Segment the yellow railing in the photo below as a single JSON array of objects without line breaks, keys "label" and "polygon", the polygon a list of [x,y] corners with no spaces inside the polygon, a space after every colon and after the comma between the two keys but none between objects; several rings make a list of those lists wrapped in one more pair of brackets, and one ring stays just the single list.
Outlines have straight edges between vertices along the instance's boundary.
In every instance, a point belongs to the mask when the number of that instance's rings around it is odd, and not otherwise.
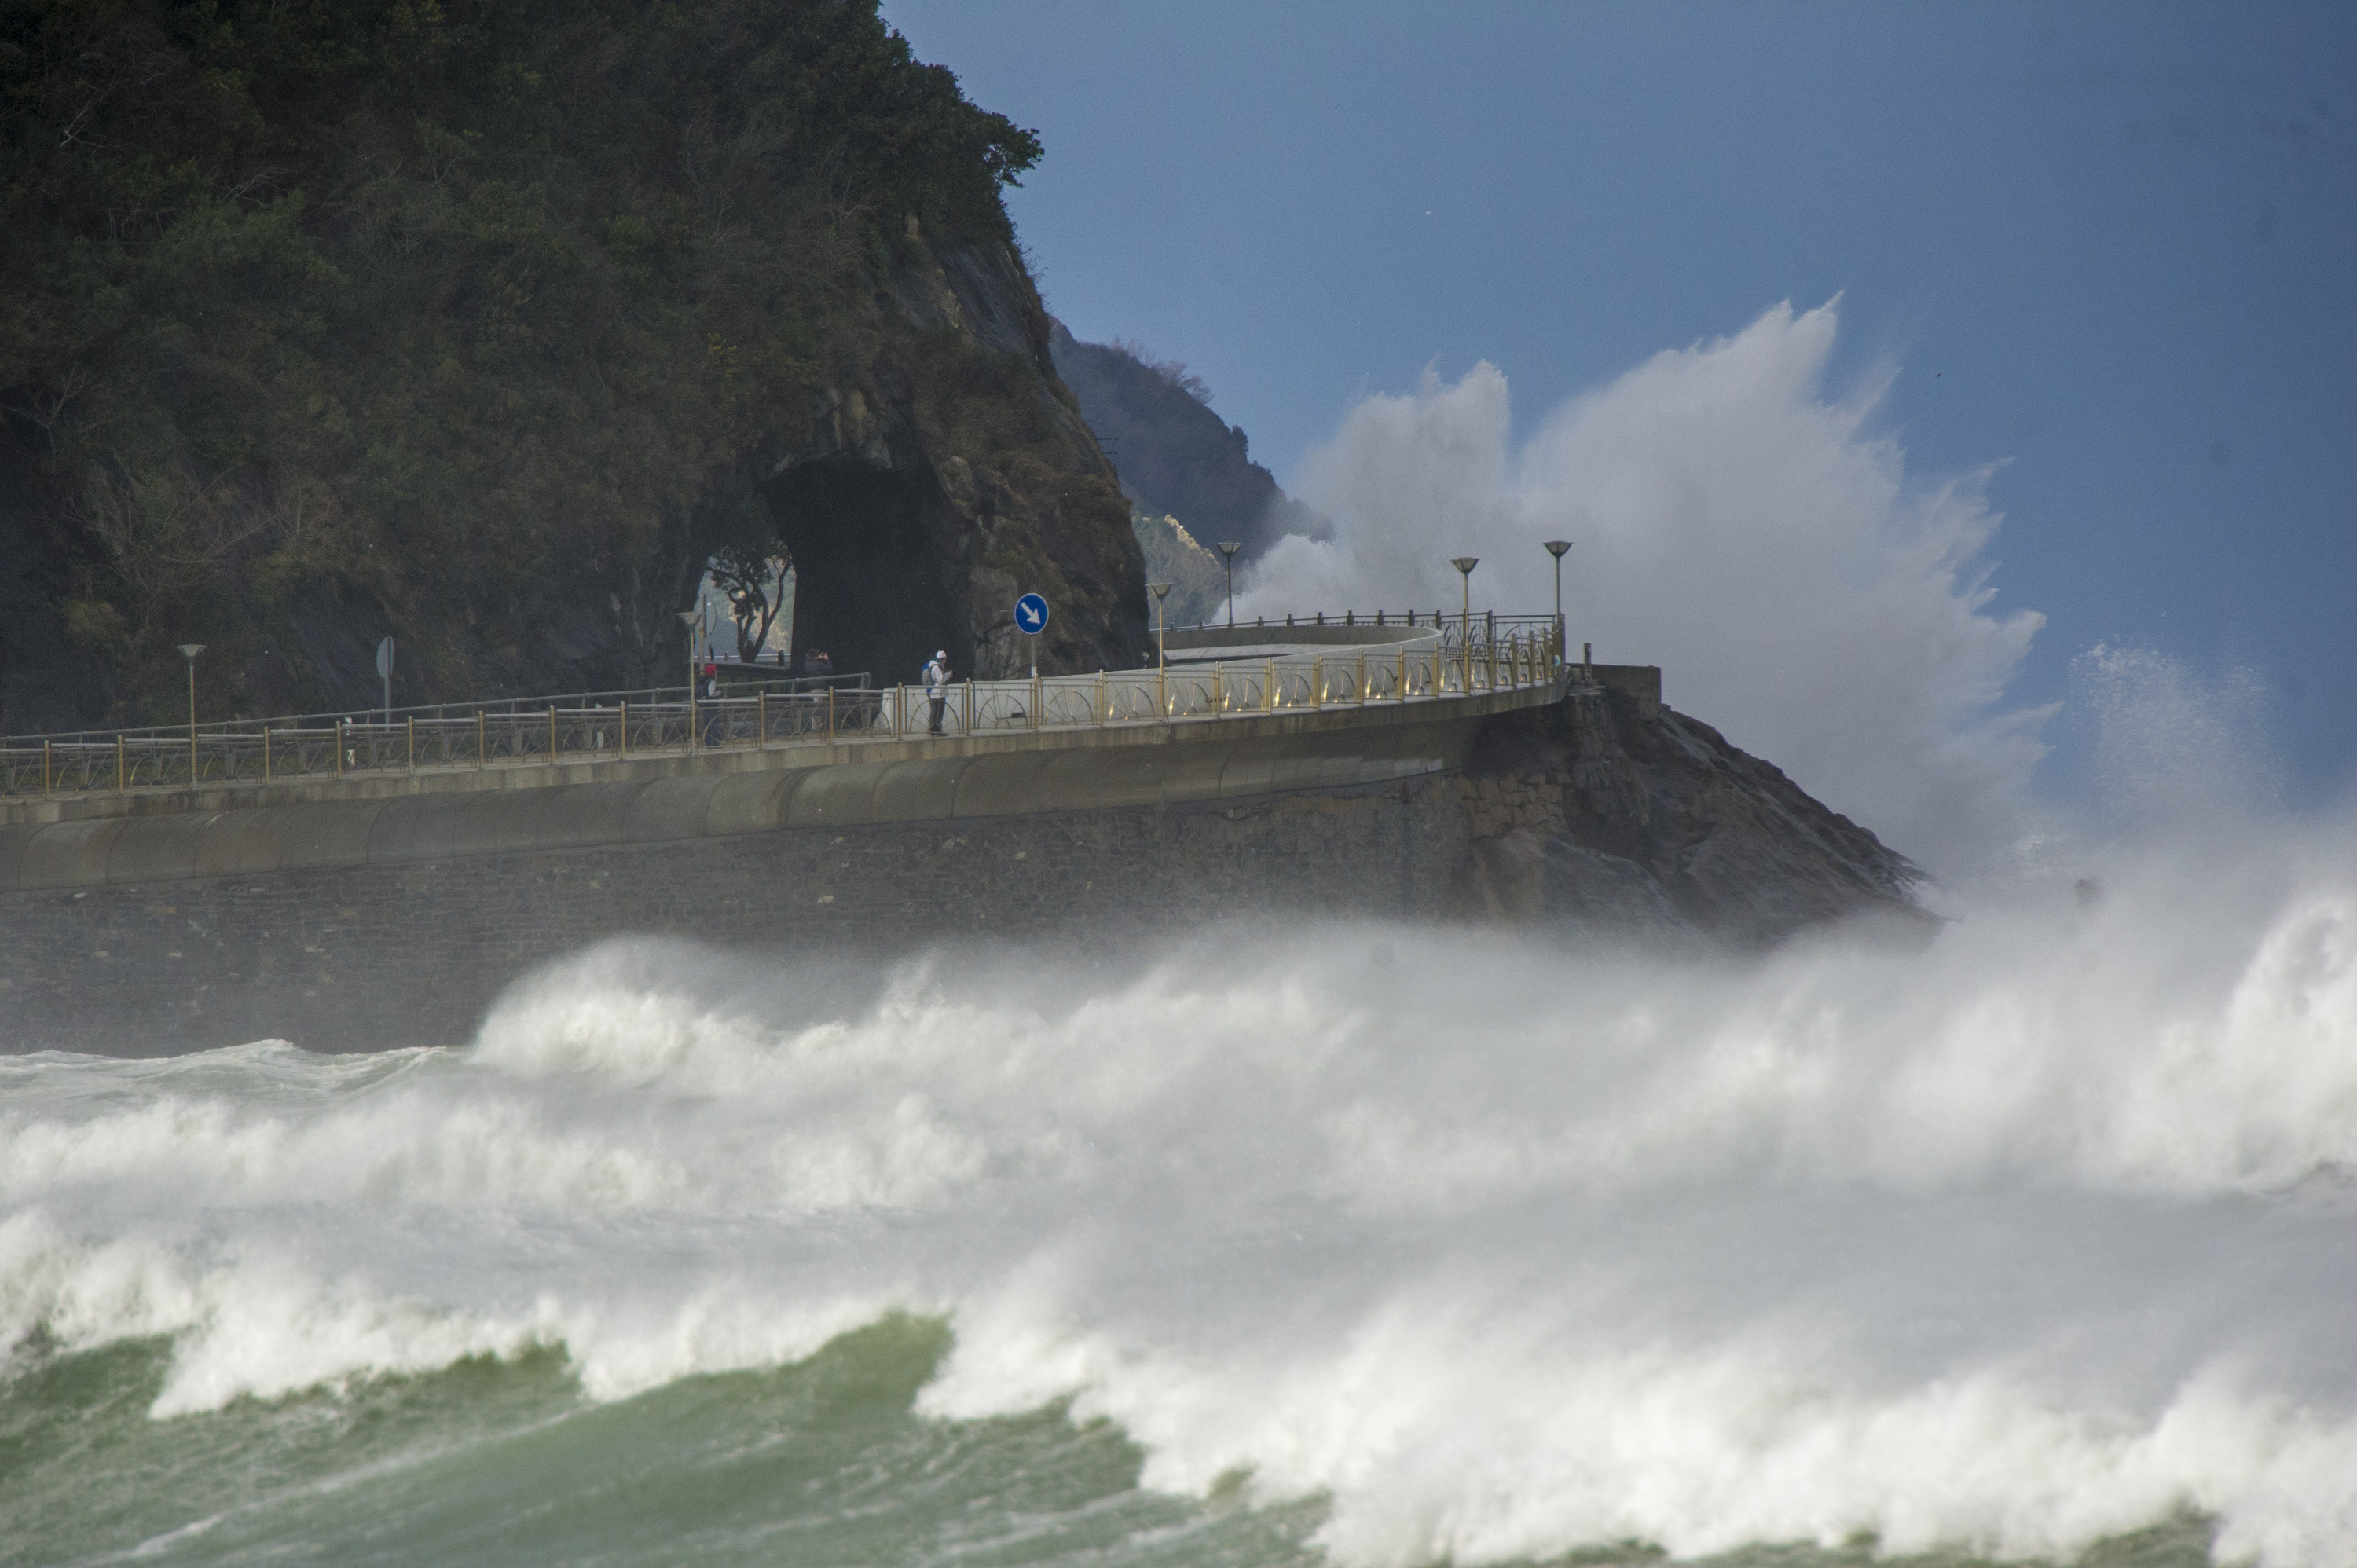
[{"label": "yellow railing", "polygon": [[[1210,659],[1200,650],[1157,668],[951,684],[931,694],[923,685],[787,691],[722,699],[502,703],[504,710],[390,715],[378,720],[266,721],[0,745],[0,797],[81,795],[199,787],[255,787],[302,779],[478,769],[687,752],[921,737],[934,732],[933,695],[940,697],[939,734],[955,736],[1098,726],[1186,723],[1330,708],[1446,701],[1549,685],[1560,677],[1563,648],[1551,620],[1530,617],[1507,627],[1476,618],[1469,628],[1453,621],[1360,644],[1327,641],[1257,657]],[[1284,644],[1287,627],[1252,628],[1266,645]]]}]

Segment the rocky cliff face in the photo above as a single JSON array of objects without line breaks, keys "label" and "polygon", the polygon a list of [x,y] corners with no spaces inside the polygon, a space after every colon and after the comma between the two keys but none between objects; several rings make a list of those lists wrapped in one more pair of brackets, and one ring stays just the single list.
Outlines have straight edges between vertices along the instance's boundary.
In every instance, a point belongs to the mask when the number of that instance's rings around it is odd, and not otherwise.
[{"label": "rocky cliff face", "polygon": [[1000,198],[1042,152],[1032,134],[965,101],[949,70],[917,60],[868,0],[715,0],[660,8],[617,0],[356,0],[335,5],[192,7],[150,0],[30,9],[0,50],[0,731],[174,721],[186,712],[180,643],[203,643],[197,697],[204,717],[373,707],[375,643],[397,638],[396,703],[676,682],[686,648],[677,619],[716,548],[770,556],[782,533],[799,565],[798,637],[849,669],[905,680],[938,647],[964,672],[1000,673],[1029,661],[1010,626],[1015,596],[1041,591],[1055,611],[1037,662],[1052,671],[1135,660],[1148,643],[1139,558],[1118,482],[1051,366],[1047,320]]},{"label": "rocky cliff face", "polygon": [[1487,725],[1466,773],[1453,782],[1469,811],[1471,845],[1457,898],[1462,912],[1506,920],[1551,924],[1621,938],[1760,945],[1829,920],[1879,915],[1906,929],[1929,930],[1931,919],[1911,898],[1921,872],[1868,832],[1810,798],[1772,765],[1738,750],[1707,725],[1623,691],[1609,689],[1574,695],[1550,708],[1499,717]]},{"label": "rocky cliff face", "polygon": [[[1048,320],[1021,263],[1006,243],[929,244],[913,217],[907,224],[905,257],[874,298],[876,356],[821,392],[802,431],[782,435],[736,476],[747,495],[771,515],[797,565],[794,651],[824,649],[839,671],[871,670],[880,681],[909,681],[938,648],[961,675],[1007,676],[1036,662],[1049,673],[1133,666],[1151,645],[1140,553],[1115,474],[1057,377],[1047,350]],[[1049,599],[1052,619],[1035,650],[1012,622],[1015,600],[1034,590]]]},{"label": "rocky cliff face", "polygon": [[1282,491],[1267,468],[1251,460],[1246,432],[1224,422],[1210,406],[1210,391],[1182,365],[1156,360],[1136,346],[1081,342],[1059,323],[1051,323],[1052,359],[1090,425],[1115,453],[1122,486],[1149,517],[1174,517],[1206,545],[1227,540],[1242,543],[1241,558],[1249,562],[1288,532],[1328,538],[1331,525]]}]

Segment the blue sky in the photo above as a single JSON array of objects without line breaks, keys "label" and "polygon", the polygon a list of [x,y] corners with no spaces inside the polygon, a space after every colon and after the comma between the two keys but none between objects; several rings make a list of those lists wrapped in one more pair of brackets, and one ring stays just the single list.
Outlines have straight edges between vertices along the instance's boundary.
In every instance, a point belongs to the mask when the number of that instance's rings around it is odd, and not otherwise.
[{"label": "blue sky", "polygon": [[2067,698],[2072,660],[2099,640],[2148,646],[2201,671],[2255,669],[2291,795],[2337,795],[2357,771],[2357,7],[2176,6],[1134,5],[1098,0],[1003,5],[887,0],[886,16],[981,103],[1040,131],[1048,155],[1010,204],[1051,306],[1083,338],[1135,338],[1192,367],[1283,482],[1368,394],[1411,392],[1427,366],[1452,381],[1485,359],[1507,374],[1518,429],[1662,350],[1740,331],[1770,305],[1843,303],[1831,392],[1899,367],[1880,418],[1922,478],[1995,464],[1996,612],[2029,607],[2050,618],[2007,695],[2015,704]]}]

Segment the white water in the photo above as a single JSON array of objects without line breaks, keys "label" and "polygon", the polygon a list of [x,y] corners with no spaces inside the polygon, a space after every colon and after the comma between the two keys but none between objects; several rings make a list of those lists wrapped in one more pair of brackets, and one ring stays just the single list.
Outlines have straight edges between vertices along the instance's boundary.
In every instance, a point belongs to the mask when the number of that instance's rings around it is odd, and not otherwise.
[{"label": "white water", "polygon": [[164,1061],[0,1058],[0,1343],[41,1326],[63,1347],[175,1335],[156,1416],[560,1342],[591,1395],[613,1400],[694,1372],[789,1361],[897,1306],[950,1316],[956,1348],[920,1407],[942,1419],[1024,1411],[1065,1395],[1146,1444],[1147,1486],[1204,1495],[1240,1473],[1251,1498],[1328,1497],[1324,1544],[1345,1563],[1480,1562],[1636,1537],[1684,1555],[1786,1539],[2050,1555],[2192,1509],[2216,1516],[2220,1561],[2357,1564],[2357,822],[2280,826],[2115,861],[2090,908],[2057,876],[1992,896],[1920,955],[1806,942],[1758,963],[1677,967],[1478,932],[1336,924],[1071,970],[1028,950],[845,977],[641,942],[591,951],[511,993],[470,1050],[325,1059],[274,1043]]},{"label": "white water", "polygon": [[1413,395],[1368,397],[1296,476],[1302,498],[1335,522],[1330,542],[1288,537],[1254,566],[1239,596],[1243,615],[1325,607],[1456,608],[1463,593],[1450,558],[1479,557],[1469,591],[1475,610],[1551,611],[1553,568],[1539,541],[1572,540],[1562,575],[1569,638],[1605,661],[1663,666],[1668,698],[1945,876],[2018,834],[2050,712],[2007,705],[2003,691],[2044,618],[1998,600],[1990,553],[2000,520],[1985,497],[1996,466],[1955,476],[1913,474],[1882,406],[1896,369],[1845,392],[1824,386],[1838,328],[1837,301],[1803,313],[1779,305],[1734,335],[1662,353],[1543,415],[1525,442],[1514,443],[1507,376],[1486,360],[1452,384],[1430,376]]}]

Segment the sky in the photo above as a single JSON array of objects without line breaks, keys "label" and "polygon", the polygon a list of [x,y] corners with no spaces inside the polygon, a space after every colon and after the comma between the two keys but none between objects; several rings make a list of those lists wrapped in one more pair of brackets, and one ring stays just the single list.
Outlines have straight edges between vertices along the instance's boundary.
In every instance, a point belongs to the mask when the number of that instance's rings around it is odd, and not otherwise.
[{"label": "sky", "polygon": [[[1814,396],[1865,413],[1857,441],[1888,444],[1913,489],[1975,487],[1993,530],[1969,574],[1986,619],[2045,618],[2002,681],[2001,715],[2062,704],[2044,724],[2043,785],[2068,794],[2099,771],[2081,725],[2091,671],[2125,650],[2259,712],[2238,734],[2296,802],[2342,797],[2357,771],[2357,9],[2259,5],[1231,5],[886,0],[886,17],[980,103],[1039,131],[1047,155],[1008,202],[1050,307],[1083,339],[1133,339],[1199,373],[1288,490],[1311,486],[1369,402],[1448,393],[1487,362],[1510,388],[1510,444],[1525,443],[1662,354],[1738,340],[1780,305],[1839,318]],[[1537,564],[1491,580],[1502,609],[1545,579]]]}]

